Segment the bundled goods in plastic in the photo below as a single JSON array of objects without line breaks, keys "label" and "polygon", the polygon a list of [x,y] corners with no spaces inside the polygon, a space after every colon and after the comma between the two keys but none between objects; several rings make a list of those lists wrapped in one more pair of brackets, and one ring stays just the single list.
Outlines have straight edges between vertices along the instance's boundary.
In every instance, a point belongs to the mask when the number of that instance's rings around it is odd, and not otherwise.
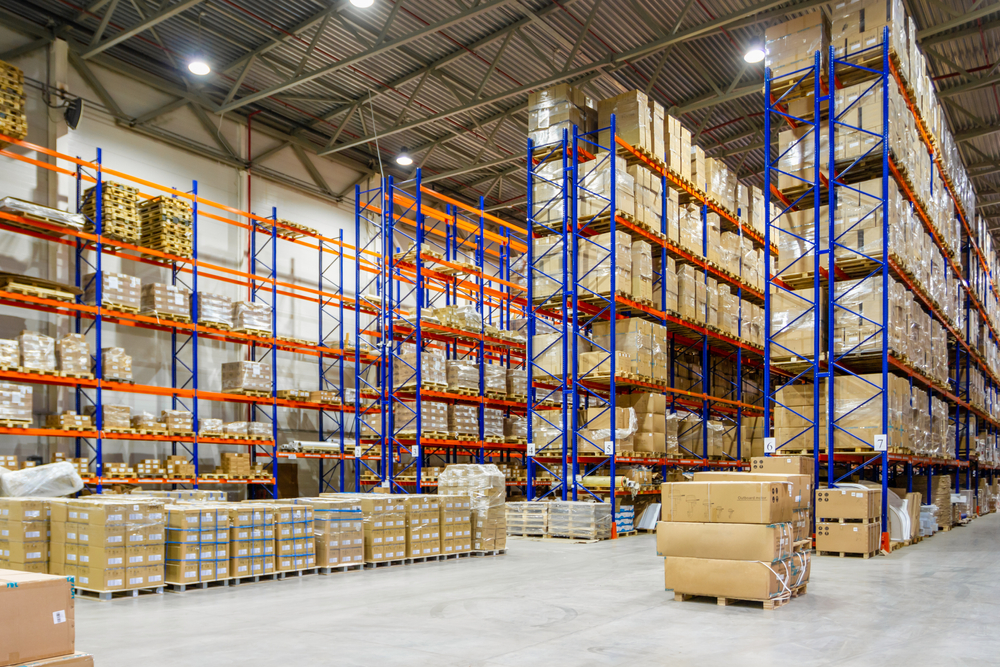
[{"label": "bundled goods in plastic", "polygon": [[323,567],[364,563],[364,520],[360,502],[352,499],[318,498],[296,498],[293,503],[309,505],[313,509],[316,566]]},{"label": "bundled goods in plastic", "polygon": [[578,127],[580,132],[588,132],[597,129],[597,115],[595,102],[580,90],[566,83],[530,93],[528,101],[528,132],[536,150],[544,151],[544,147],[561,141],[565,132],[572,139],[574,125]]},{"label": "bundled goods in plastic", "polygon": [[556,501],[549,503],[548,520],[548,534],[557,537],[564,537],[582,539],[607,539],[611,537],[612,516],[609,503],[602,503],[578,501]]},{"label": "bundled goods in plastic", "polygon": [[245,331],[258,332],[264,335],[270,336],[272,331],[271,312],[270,307],[263,303],[243,301],[232,303],[232,315],[233,329],[237,331]]},{"label": "bundled goods in plastic", "polygon": [[[139,243],[141,238],[141,225],[137,206],[138,192],[136,188],[112,181],[104,181],[100,184],[101,190],[100,215],[101,237],[119,240],[134,245]],[[81,213],[89,218],[85,231],[91,232],[96,231],[97,211],[97,185],[85,190]]]},{"label": "bundled goods in plastic", "polygon": [[484,437],[504,438],[504,423],[503,410],[494,408],[484,408],[483,429],[483,433]]},{"label": "bundled goods in plastic", "polygon": [[[421,434],[432,433],[449,433],[449,404],[435,401],[421,400],[420,405],[420,430]],[[417,401],[397,401],[394,403],[393,414],[394,419],[393,434],[417,433]]]},{"label": "bundled goods in plastic", "polygon": [[[448,431],[451,437],[478,437],[479,431],[479,410],[478,406],[472,405],[448,404]],[[421,426],[426,430],[426,425]]]},{"label": "bundled goods in plastic", "polygon": [[510,367],[506,371],[506,392],[508,397],[527,397],[527,370],[523,368],[519,369]]},{"label": "bundled goods in plastic", "polygon": [[66,374],[89,374],[91,370],[91,362],[89,344],[83,334],[72,334],[67,334],[56,343],[55,352],[59,371]]},{"label": "bundled goods in plastic", "polygon": [[401,499],[405,516],[405,529],[406,551],[407,557],[414,558],[441,555],[441,499],[438,495],[410,494]]},{"label": "bundled goods in plastic", "polygon": [[90,430],[93,426],[91,417],[87,415],[81,415],[73,411],[65,411],[59,414],[51,415],[46,415],[46,427],[61,430]]},{"label": "bundled goods in plastic", "polygon": [[[479,365],[471,359],[449,359],[445,361],[446,368],[447,388],[450,393],[467,392],[473,392],[478,395],[479,391]],[[411,375],[413,370],[404,369],[400,375]],[[428,359],[431,355],[427,354],[424,358]]]},{"label": "bundled goods in plastic", "polygon": [[132,357],[126,353],[124,349],[119,347],[102,348],[101,359],[101,375],[103,380],[133,382],[132,367]]},{"label": "bundled goods in plastic", "polygon": [[527,536],[541,536],[547,534],[549,510],[551,503],[545,502],[509,502],[505,503],[507,534]]},{"label": "bundled goods in plastic", "polygon": [[53,338],[32,331],[22,330],[17,339],[19,348],[19,358],[21,369],[50,373],[56,370],[55,342]]},{"label": "bundled goods in plastic", "polygon": [[233,304],[231,299],[227,296],[205,292],[197,292],[197,323],[209,326],[221,326],[227,328],[233,328]]},{"label": "bundled goods in plastic", "polygon": [[234,392],[249,391],[271,393],[272,386],[271,364],[266,362],[239,361],[222,363],[222,392]]},{"label": "bundled goods in plastic", "polygon": [[19,367],[20,353],[18,340],[14,339],[0,339],[0,369],[11,370],[17,370]]},{"label": "bundled goods in plastic", "polygon": [[522,416],[512,415],[503,419],[503,430],[505,438],[509,440],[527,439],[527,418]]},{"label": "bundled goods in plastic", "polygon": [[4,421],[30,423],[32,419],[33,391],[31,385],[22,385],[4,382],[0,382],[0,420]]},{"label": "bundled goods in plastic", "polygon": [[[138,312],[141,305],[141,281],[138,277],[117,273],[102,271],[100,280],[101,298],[101,306],[128,312]],[[92,305],[97,305],[97,289],[96,274],[92,273],[84,276],[83,282],[85,286],[84,301]]]},{"label": "bundled goods in plastic", "polygon": [[[231,556],[234,565],[239,559],[230,554],[231,533],[241,533],[243,526],[230,528],[230,506],[221,504],[212,505],[192,504],[188,505],[170,504],[165,507],[165,532],[166,540],[165,581],[172,584],[185,585],[214,581],[232,576],[252,576],[253,572],[231,574]],[[257,517],[260,528],[254,535],[246,534],[247,570],[253,570],[248,561],[258,552],[259,574],[274,572],[273,512],[269,509],[259,508]]]},{"label": "bundled goods in plastic", "polygon": [[[349,501],[352,505],[360,507],[363,536],[363,546],[364,562],[381,562],[407,558],[406,510],[402,496],[385,494],[324,493],[320,495],[321,500],[330,500]],[[353,544],[350,553],[351,562],[357,562]],[[355,519],[351,519],[348,527],[353,531],[356,526]]]},{"label": "bundled goods in plastic", "polygon": [[193,432],[193,416],[190,411],[182,410],[161,410],[160,421],[165,424],[167,431],[171,433],[186,432]]},{"label": "bundled goods in plastic", "polygon": [[140,312],[154,316],[164,316],[175,319],[188,320],[190,311],[190,291],[186,287],[159,283],[146,283],[141,286]]},{"label": "bundled goods in plastic", "polygon": [[[397,389],[409,387],[416,387],[417,379],[417,367],[420,371],[420,381],[422,386],[437,386],[446,387],[448,383],[446,361],[437,351],[425,350],[419,355],[415,352],[401,352],[393,361],[393,387]],[[478,392],[478,369],[477,378],[475,386]]]},{"label": "bundled goods in plastic", "polygon": [[488,395],[497,395],[502,396],[506,395],[507,373],[507,368],[499,363],[484,363],[482,368],[484,393]]}]

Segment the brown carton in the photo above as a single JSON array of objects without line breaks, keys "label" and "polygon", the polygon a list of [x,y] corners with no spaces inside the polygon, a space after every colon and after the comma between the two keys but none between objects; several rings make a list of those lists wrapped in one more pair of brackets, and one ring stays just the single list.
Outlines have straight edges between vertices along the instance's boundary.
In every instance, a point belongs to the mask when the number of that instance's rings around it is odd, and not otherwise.
[{"label": "brown carton", "polygon": [[813,456],[771,456],[769,457],[752,457],[751,462],[751,472],[785,474],[805,474],[813,476],[815,472]]},{"label": "brown carton", "polygon": [[869,554],[879,550],[881,536],[879,523],[849,523],[819,522],[816,526],[816,551],[828,552],[857,553]]},{"label": "brown carton", "polygon": [[662,517],[664,521],[733,523],[753,523],[766,524],[788,522],[792,520],[792,502],[788,492],[788,482],[678,482],[661,484]]},{"label": "brown carton", "polygon": [[779,596],[788,589],[808,582],[810,563],[809,553],[793,555],[776,565],[753,561],[746,561],[669,557],[665,558],[665,589],[672,589],[677,593],[754,600],[766,600]]},{"label": "brown carton", "polygon": [[874,519],[881,517],[881,489],[819,489],[816,494],[816,519]]},{"label": "brown carton", "polygon": [[64,577],[5,570],[0,571],[0,665],[13,665],[56,656],[73,653],[75,641],[75,621],[72,584]]},{"label": "brown carton", "polygon": [[748,524],[657,522],[657,555],[667,557],[700,558],[773,562],[789,556],[792,551],[792,537],[791,526],[787,523],[763,525]]},{"label": "brown carton", "polygon": [[789,493],[794,508],[805,508],[811,506],[813,477],[809,475],[800,474],[753,473],[704,471],[706,472],[695,472],[693,476],[694,481],[748,481],[767,482],[772,481],[789,483]]}]

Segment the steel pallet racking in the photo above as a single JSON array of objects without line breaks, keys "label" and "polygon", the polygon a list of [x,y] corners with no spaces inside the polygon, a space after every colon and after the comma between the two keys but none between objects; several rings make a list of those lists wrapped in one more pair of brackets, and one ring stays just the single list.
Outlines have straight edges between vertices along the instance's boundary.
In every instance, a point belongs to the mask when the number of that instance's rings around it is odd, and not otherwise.
[{"label": "steel pallet racking", "polygon": [[[537,146],[528,139],[528,196],[529,218],[528,280],[529,462],[529,500],[557,493],[564,499],[603,498],[585,484],[586,478],[606,466],[611,476],[608,498],[614,507],[616,497],[631,494],[616,488],[616,467],[622,464],[657,465],[665,477],[668,467],[735,468],[742,466],[743,420],[747,415],[764,415],[761,405],[744,400],[747,388],[763,394],[761,381],[752,382],[751,371],[760,371],[764,350],[744,340],[742,328],[735,336],[666,309],[667,258],[702,269],[706,286],[710,277],[735,289],[739,299],[764,304],[761,291],[708,260],[707,246],[695,252],[668,239],[666,196],[661,211],[661,229],[654,230],[617,210],[614,184],[609,195],[588,189],[584,182],[598,169],[608,168],[610,184],[616,183],[616,154],[651,171],[661,182],[663,192],[672,187],[699,207],[701,223],[707,228],[709,212],[719,215],[725,229],[749,238],[760,248],[765,239],[694,185],[666,167],[662,160],[630,145],[617,134],[614,115],[608,128],[587,132],[565,130],[560,142]],[[618,397],[634,390],[667,394],[670,414],[689,415],[688,426],[678,437],[701,427],[701,447],[682,447],[681,458],[632,456],[616,452],[613,438],[596,442],[586,435],[590,421],[581,417],[581,408],[593,404],[614,415]],[[616,367],[615,347],[601,348],[608,370],[599,376],[581,368],[577,360],[581,341],[591,345],[590,330],[599,321],[617,321],[631,317],[663,324],[669,331],[669,382],[665,384],[639,378]],[[595,233],[610,231],[613,240],[617,230],[626,231],[633,240],[649,241],[660,261],[653,280],[661,286],[658,307],[633,300],[628,290],[616,285],[616,252],[593,241]],[[708,422],[723,419],[725,434],[735,442],[735,456],[728,454],[716,460],[709,459]],[[588,271],[577,261],[583,247],[595,256],[590,264],[603,266],[611,277],[609,290],[594,291],[584,284]],[[696,354],[699,364],[691,367],[696,380],[689,390],[678,389],[676,375],[686,353]],[[531,476],[541,467],[555,478],[551,490],[541,495],[534,493]],[[723,382],[723,388],[714,392],[720,362],[732,363],[736,377]],[[599,211],[580,212],[581,193],[603,202]],[[554,353],[561,358],[562,377],[541,359]],[[552,196],[537,201],[532,196],[537,185],[546,185]],[[533,242],[543,237],[559,237],[537,252]],[[548,433],[540,445],[538,432],[557,431],[566,423],[566,437]],[[544,165],[559,163],[554,176]],[[601,144],[601,132],[608,132],[608,145]],[[582,452],[588,447],[600,454]]]},{"label": "steel pallet racking", "polygon": [[[502,410],[506,414],[521,414],[526,406],[486,390],[486,365],[522,366],[524,344],[498,337],[490,328],[495,320],[501,330],[511,326],[511,316],[523,307],[522,287],[512,281],[512,252],[524,249],[522,229],[485,212],[482,199],[477,209],[423,187],[419,168],[412,194],[388,177],[370,191],[356,186],[357,267],[362,267],[365,253],[376,255],[370,281],[357,283],[356,310],[369,316],[363,324],[359,315],[356,331],[356,349],[378,349],[378,363],[356,364],[356,387],[365,393],[365,402],[357,401],[358,442],[356,453],[377,463],[356,466],[356,485],[377,485],[397,493],[437,486],[436,482],[425,480],[424,471],[434,457],[447,464],[467,456],[480,463],[523,456],[524,445],[485,435],[485,409]],[[469,360],[479,367],[478,393],[456,393],[427,380],[423,357],[427,351],[444,364],[445,360]],[[422,408],[424,401],[476,407],[479,433],[456,437],[425,427]],[[479,329],[461,329],[431,320],[429,309],[463,304],[474,310]],[[444,210],[427,205],[427,199],[443,206]],[[487,221],[498,227],[498,231],[486,230]],[[366,228],[369,239],[360,242]]]},{"label": "steel pallet racking", "polygon": [[[171,333],[170,387],[104,381],[99,354],[94,355],[94,378],[67,377],[7,370],[0,371],[0,380],[73,388],[77,411],[88,405],[96,406],[94,429],[88,432],[11,425],[0,427],[0,435],[74,439],[77,456],[88,455],[94,474],[85,481],[101,493],[106,482],[197,487],[204,484],[253,485],[277,496],[277,459],[297,457],[337,460],[333,469],[340,469],[340,489],[344,488],[343,464],[351,456],[344,451],[345,411],[354,411],[354,406],[277,398],[277,354],[286,352],[318,358],[320,389],[333,387],[340,396],[344,369],[343,312],[343,264],[345,251],[354,247],[344,243],[342,230],[335,239],[280,222],[275,209],[266,218],[205,199],[199,195],[195,181],[190,193],[163,186],[105,167],[99,148],[94,162],[80,159],[29,143],[0,135],[0,141],[18,149],[1,151],[10,164],[25,163],[74,179],[78,203],[84,183],[96,187],[97,205],[93,233],[64,228],[48,221],[0,212],[0,230],[70,247],[74,254],[74,285],[84,290],[83,273],[89,269],[96,273],[97,306],[87,305],[79,295],[73,302],[0,290],[0,304],[70,317],[74,331],[92,336],[97,350],[101,350],[104,326],[110,324]],[[106,238],[102,233],[101,189],[106,178],[133,183],[150,193],[140,192],[141,198],[162,195],[188,200],[192,207],[193,252],[191,258]],[[169,270],[171,284],[184,286],[192,291],[191,322],[169,321],[102,305],[99,278],[106,256]],[[258,397],[209,391],[198,386],[198,340],[211,340],[245,347],[248,358],[270,362],[272,369],[271,397]],[[109,392],[170,397],[173,408],[192,411],[196,431],[191,435],[108,432],[102,427],[102,408]],[[197,297],[200,279],[245,286],[250,299],[268,304],[273,328],[268,336],[197,324]],[[105,441],[131,441],[167,442],[176,455],[179,445],[191,458],[197,472],[193,478],[110,478],[104,475]],[[320,414],[319,439],[340,438],[339,454],[300,455],[277,451],[278,409],[312,409]],[[200,436],[197,432],[199,401],[225,402],[246,405],[250,419],[269,421],[272,435],[266,439]],[[272,479],[209,479],[198,470],[199,444],[238,447],[270,462]],[[250,259],[247,271],[208,263],[198,257],[198,239],[205,220],[240,227],[249,233]],[[289,297],[319,304],[320,328],[317,344],[277,336],[278,297]],[[318,288],[284,281],[277,275],[278,245],[287,243],[318,251],[321,270]],[[334,487],[329,475],[321,469],[321,490]],[[332,367],[337,368],[338,379],[329,378]],[[22,153],[36,153],[40,160]]]},{"label": "steel pallet racking", "polygon": [[[987,345],[998,337],[986,312],[995,310],[997,293],[982,254],[909,91],[895,63],[887,28],[880,43],[844,57],[816,51],[812,65],[774,77],[768,67],[765,82],[766,189],[779,204],[768,210],[766,241],[789,241],[800,250],[780,259],[778,268],[768,277],[765,364],[768,408],[788,410],[798,422],[793,435],[765,439],[767,455],[800,448],[805,440],[815,460],[816,483],[833,487],[855,475],[873,477],[882,487],[883,548],[888,549],[888,491],[890,480],[912,492],[914,469],[926,473],[928,489],[919,489],[929,498],[935,474],[952,475],[956,492],[964,488],[978,492],[978,476],[984,472],[992,482],[994,465],[981,465],[970,456],[971,441],[982,433],[997,449],[996,373],[972,344],[973,313],[981,314],[989,330]],[[917,193],[916,170],[907,168],[890,146],[890,124],[903,120],[890,117],[890,95],[898,94],[914,118],[929,164],[930,191],[943,181],[963,233],[961,257],[946,243]],[[947,333],[946,346],[954,349],[946,381],[932,377],[893,347],[890,287],[893,280],[902,284],[920,308]],[[928,414],[935,398],[949,404],[948,427],[954,429],[954,457],[913,455],[901,447],[900,426],[891,424],[892,377],[905,379],[909,393],[906,404],[914,408],[914,387],[926,392]],[[897,252],[890,187],[897,188],[921,230],[929,235],[944,261],[931,269],[961,294],[961,313],[950,318]],[[851,416],[868,405],[878,407],[878,433],[863,439],[851,430]],[[861,127],[849,113],[865,99],[875,99],[880,106],[879,128]],[[788,173],[780,161],[794,151],[814,154],[811,173]],[[854,223],[836,221],[843,197],[859,198],[868,209]],[[846,315],[868,329],[855,339],[838,345],[835,324]],[[782,391],[795,385],[812,390],[811,411],[783,402]],[[773,131],[780,122],[800,131],[787,146],[773,150]],[[863,312],[851,296],[867,289],[881,296],[875,313]],[[861,154],[843,158],[836,153],[850,134],[871,146]],[[972,373],[983,374],[985,405],[974,405],[970,389]],[[787,334],[804,325],[811,333],[811,343],[789,348]],[[846,82],[863,87],[859,95],[839,106],[837,92]],[[773,318],[775,298],[796,306],[779,324]],[[782,367],[792,375],[773,383],[773,356],[786,360]],[[877,248],[858,241],[859,229],[875,232]],[[809,268],[788,280],[786,270],[805,265]],[[858,445],[845,452],[835,446],[836,439]],[[861,187],[861,182],[877,182],[877,192]],[[979,259],[985,271],[973,273],[974,259]],[[857,404],[838,409],[839,400],[853,400]],[[983,309],[982,298],[990,298],[995,308]],[[790,219],[797,212],[805,213],[806,221]]]}]

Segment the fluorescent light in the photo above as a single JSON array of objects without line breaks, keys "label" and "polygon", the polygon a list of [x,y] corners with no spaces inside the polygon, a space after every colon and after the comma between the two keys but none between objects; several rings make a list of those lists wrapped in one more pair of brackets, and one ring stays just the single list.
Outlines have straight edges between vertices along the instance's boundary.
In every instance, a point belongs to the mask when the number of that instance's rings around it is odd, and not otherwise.
[{"label": "fluorescent light", "polygon": [[208,75],[211,71],[210,66],[202,58],[194,58],[188,65],[189,71],[195,75],[202,76]]},{"label": "fluorescent light", "polygon": [[373,5],[374,0],[350,0],[352,5],[356,7],[363,8],[367,8]]},{"label": "fluorescent light", "polygon": [[762,61],[765,57],[765,53],[759,44],[753,44],[747,51],[744,56],[744,60],[748,63],[754,64]]},{"label": "fluorescent light", "polygon": [[397,164],[404,166],[410,166],[413,162],[412,157],[408,153],[407,149],[404,146],[400,151],[396,158]]}]

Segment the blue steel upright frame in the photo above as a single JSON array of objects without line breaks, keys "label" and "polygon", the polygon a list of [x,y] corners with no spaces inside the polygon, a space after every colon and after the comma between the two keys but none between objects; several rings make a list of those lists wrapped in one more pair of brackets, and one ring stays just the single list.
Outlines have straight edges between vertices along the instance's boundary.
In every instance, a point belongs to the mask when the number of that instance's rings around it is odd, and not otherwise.
[{"label": "blue steel upright frame", "polygon": [[[194,393],[189,406],[175,394],[171,397],[172,409],[191,411],[194,435],[192,444],[180,443],[193,462],[196,480],[200,470],[198,436],[199,432],[198,391],[198,345],[199,337],[197,328],[192,329],[189,335],[175,327],[171,328],[171,388],[191,388]],[[191,322],[198,322],[198,182],[193,180],[191,193],[192,223],[192,260],[188,267],[175,261],[171,261],[171,284],[175,286],[179,285],[190,291],[190,312]],[[171,446],[172,456],[177,454],[177,441],[172,441]],[[184,278],[185,271],[189,271],[191,275],[190,282],[186,282]],[[185,377],[179,376],[179,371],[187,373]],[[186,350],[188,361],[183,358]]]},{"label": "blue steel upright frame", "polygon": [[[575,208],[571,182],[574,173],[569,165],[570,149],[568,130],[564,129],[560,142],[537,146],[529,138],[527,146],[528,181],[527,186],[527,228],[525,273],[527,326],[525,361],[528,393],[526,466],[527,476],[526,497],[530,500],[542,499],[556,493],[565,501],[570,491],[567,435],[572,387],[568,370],[569,307],[570,287],[567,268],[572,257],[570,248],[572,212]],[[556,479],[547,491],[540,495],[535,485],[540,467]],[[539,445],[535,433],[537,427],[557,433]],[[537,239],[557,237],[562,239],[550,245],[537,245]],[[557,373],[543,360],[552,356],[558,356]],[[535,200],[535,191],[552,190],[551,197]],[[559,466],[548,465],[536,457],[558,460]],[[543,344],[547,339],[535,340],[540,336],[554,336],[553,342]],[[545,173],[552,170],[552,165],[558,165],[555,176]],[[554,259],[558,269],[555,273],[551,267]]]},{"label": "blue steel upright frame", "polygon": [[[350,404],[345,397],[345,383],[344,272],[344,253],[343,232],[341,228],[335,245],[319,238],[318,245],[318,347],[331,349],[331,353],[321,352],[318,363],[319,390],[334,392],[338,398],[338,406],[330,410],[320,409],[318,417],[319,441],[337,439],[339,457],[332,466],[325,466],[323,457],[319,459],[319,492],[338,490],[345,491],[345,475],[346,463],[345,438],[347,409]],[[337,483],[333,481],[336,475]]]},{"label": "blue steel upright frame", "polygon": [[[272,440],[270,452],[260,452],[260,446],[251,447],[252,461],[261,456],[269,458],[273,476],[273,483],[270,488],[271,498],[278,498],[278,467],[277,444],[278,423],[277,388],[277,348],[275,342],[277,338],[277,210],[272,207],[270,224],[264,224],[252,217],[250,267],[251,280],[250,287],[250,301],[266,304],[270,310],[271,332],[271,345],[260,345],[251,341],[248,352],[251,361],[271,364],[271,403],[256,402],[249,405],[250,421],[266,420],[270,425]],[[263,243],[259,243],[259,238],[265,239]],[[258,350],[262,351],[258,359]]]}]

